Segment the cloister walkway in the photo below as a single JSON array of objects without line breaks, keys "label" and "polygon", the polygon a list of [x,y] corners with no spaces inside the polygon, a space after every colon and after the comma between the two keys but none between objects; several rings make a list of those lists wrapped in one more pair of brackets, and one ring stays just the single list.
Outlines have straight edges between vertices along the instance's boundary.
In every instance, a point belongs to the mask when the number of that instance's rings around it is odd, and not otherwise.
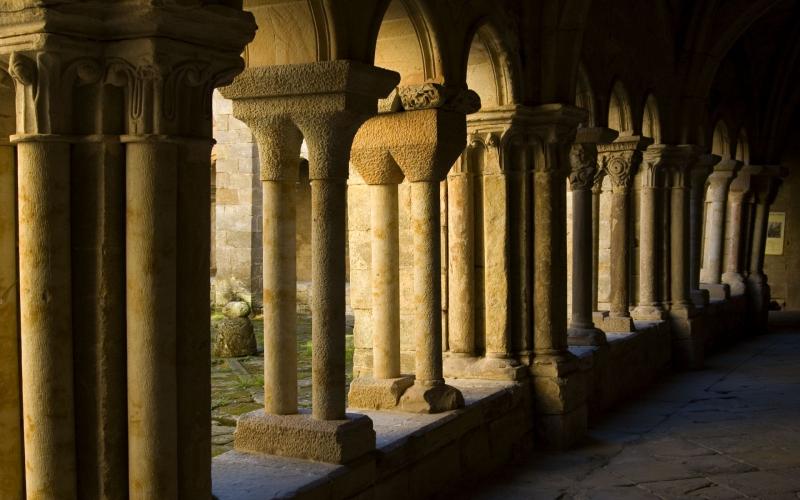
[{"label": "cloister walkway", "polygon": [[784,313],[771,318],[771,334],[745,340],[729,350],[708,358],[705,370],[673,374],[649,389],[645,395],[604,418],[600,424],[591,428],[585,445],[566,453],[540,454],[494,478],[473,496],[480,499],[579,499],[722,498],[800,499],[800,317]]}]

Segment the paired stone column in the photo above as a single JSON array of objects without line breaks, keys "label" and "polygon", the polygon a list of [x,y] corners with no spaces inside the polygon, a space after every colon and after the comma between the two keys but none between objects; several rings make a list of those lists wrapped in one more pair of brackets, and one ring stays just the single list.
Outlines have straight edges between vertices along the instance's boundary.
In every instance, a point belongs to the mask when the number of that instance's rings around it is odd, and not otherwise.
[{"label": "paired stone column", "polygon": [[754,334],[766,333],[770,298],[770,289],[764,269],[764,261],[768,224],[769,210],[777,195],[783,179],[787,172],[781,166],[763,166],[755,177],[754,181],[755,207],[753,225],[752,238],[749,243],[751,247],[748,269],[747,284],[750,329]]},{"label": "paired stone column", "polygon": [[665,218],[661,209],[662,204],[659,196],[662,192],[675,151],[671,146],[655,145],[647,148],[643,155],[643,159],[640,169],[641,176],[639,238],[639,298],[637,307],[632,311],[632,315],[636,320],[651,321],[665,320],[666,314],[664,307],[661,285],[665,275],[662,271],[663,256],[662,252],[663,248],[662,239],[664,234],[663,227]]},{"label": "paired stone column", "polygon": [[599,145],[598,148],[603,168],[611,179],[612,185],[611,240],[611,301],[609,314],[601,328],[607,332],[631,332],[635,330],[634,324],[629,311],[631,264],[630,254],[631,242],[631,216],[630,203],[632,182],[642,160],[642,152],[653,140],[639,136],[624,136],[608,145]]},{"label": "paired stone column", "polygon": [[386,137],[395,133],[395,120],[391,119],[392,113],[386,113],[370,119],[360,128],[355,138],[350,161],[369,187],[370,194],[371,286],[372,375],[358,377],[351,383],[348,398],[349,405],[356,408],[389,409],[396,407],[404,391],[413,384],[413,376],[401,376],[400,355],[400,289],[398,185],[403,181],[404,175],[392,157],[386,144]]},{"label": "paired stone column", "polygon": [[689,222],[690,228],[690,290],[692,300],[695,306],[704,307],[709,303],[709,291],[700,289],[700,270],[702,263],[702,242],[706,183],[709,176],[713,172],[713,168],[720,160],[719,156],[711,154],[699,155],[690,172],[690,218]]},{"label": "paired stone column", "polygon": [[729,186],[743,164],[735,160],[723,160],[715,166],[708,180],[709,185],[706,196],[705,225],[705,235],[703,249],[703,264],[700,273],[701,289],[709,290],[710,298],[720,300],[730,296],[730,289],[728,285],[722,283],[722,271],[726,213]]},{"label": "paired stone column", "polygon": [[413,267],[415,350],[415,383],[401,397],[399,405],[404,411],[432,413],[450,410],[464,406],[464,400],[459,390],[445,384],[442,354],[442,307],[440,182],[445,179],[448,171],[464,148],[466,140],[466,114],[476,111],[480,105],[478,95],[471,91],[459,91],[431,83],[399,88],[399,95],[404,112],[396,114],[397,129],[403,132],[401,137],[390,145],[389,150],[411,185],[413,248]]},{"label": "paired stone column", "polygon": [[729,286],[731,295],[743,295],[747,289],[744,275],[746,238],[747,234],[747,216],[746,209],[751,192],[751,173],[753,169],[747,164],[739,172],[730,185],[727,201],[727,210],[725,222],[724,271],[721,277],[721,281]]},{"label": "paired stone column", "polygon": [[533,108],[529,121],[537,141],[534,147],[534,242],[532,258],[534,262],[534,354],[530,367],[534,389],[534,400],[537,412],[536,430],[541,439],[552,447],[565,447],[580,439],[586,431],[587,422],[585,385],[575,357],[568,350],[566,298],[566,200],[565,179],[569,171],[569,151],[574,142],[577,127],[585,118],[585,111],[568,105],[552,104]]},{"label": "paired stone column", "polygon": [[[272,397],[265,396],[265,411],[258,410],[242,416],[236,425],[235,448],[244,451],[286,455],[335,463],[347,463],[374,449],[375,437],[370,419],[365,416],[345,413],[345,284],[346,184],[352,143],[359,126],[377,111],[377,99],[387,95],[398,81],[397,73],[350,61],[332,61],[317,63],[250,68],[222,92],[225,97],[233,99],[233,114],[252,127],[259,145],[264,178],[281,182],[265,194],[265,209],[270,205],[273,211],[265,214],[265,238],[278,235],[283,241],[265,241],[265,312],[277,321],[265,334],[266,356],[286,356],[272,368],[265,367],[265,389]],[[296,388],[286,386],[296,384],[296,348],[293,344],[294,284],[293,264],[287,263],[294,258],[292,223],[293,200],[287,192],[295,177],[286,173],[297,168],[301,135],[308,143],[312,206],[312,413],[296,413]],[[277,247],[289,241],[287,248]],[[286,221],[277,219],[288,214]]]},{"label": "paired stone column", "polygon": [[672,180],[671,185],[671,213],[670,217],[671,237],[671,291],[670,314],[685,317],[691,317],[695,310],[690,296],[689,237],[689,211],[690,191],[689,175],[698,155],[696,146],[682,145],[677,147],[677,157],[670,170]]},{"label": "paired stone column", "polygon": [[[515,143],[518,138],[517,122],[524,119],[519,108],[511,106],[473,114],[466,120],[471,143],[462,155],[458,169],[448,174],[448,245],[447,260],[449,288],[448,304],[449,314],[449,348],[444,360],[445,375],[452,377],[515,380],[523,376],[526,369],[513,357],[515,310],[524,315],[525,305],[519,294],[523,286],[525,268],[518,268],[521,275],[514,279],[512,271],[522,260],[517,252],[520,241],[513,238],[515,221],[513,211],[523,193],[510,180],[518,174],[519,150]],[[482,248],[481,262],[476,262],[478,245]],[[483,269],[483,275],[478,277],[475,269]],[[476,220],[476,214],[482,214],[482,220]]]},{"label": "paired stone column", "polygon": [[579,128],[570,155],[570,164],[571,168],[569,177],[573,208],[572,255],[572,310],[568,332],[569,345],[602,345],[606,343],[605,332],[594,327],[593,312],[596,305],[593,298],[595,291],[595,273],[596,257],[593,253],[594,240],[593,221],[593,202],[592,189],[597,172],[597,143],[607,144],[614,140],[618,134],[613,130],[602,128]]}]

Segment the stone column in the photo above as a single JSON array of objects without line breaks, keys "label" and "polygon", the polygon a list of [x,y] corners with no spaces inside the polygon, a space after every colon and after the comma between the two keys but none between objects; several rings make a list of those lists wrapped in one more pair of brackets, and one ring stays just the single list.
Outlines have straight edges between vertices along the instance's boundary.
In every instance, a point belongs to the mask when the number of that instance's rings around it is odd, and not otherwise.
[{"label": "stone column", "polygon": [[[370,418],[361,415],[345,413],[345,288],[346,186],[352,142],[359,127],[377,111],[377,99],[388,95],[400,77],[395,73],[352,61],[337,60],[317,63],[249,68],[221,93],[233,100],[233,116],[252,124],[259,143],[278,142],[262,151],[262,165],[281,165],[295,160],[294,151],[284,161],[279,154],[281,138],[266,129],[259,133],[259,124],[280,123],[296,128],[308,143],[312,206],[312,413],[279,415],[259,410],[243,415],[238,422],[234,447],[243,451],[283,455],[334,463],[348,463],[374,449],[375,437]],[[274,313],[288,319],[284,330],[272,332],[276,353],[283,349],[290,351],[289,315],[291,271],[271,285],[286,292]],[[283,369],[274,375],[282,380],[273,382],[276,392],[283,383],[280,409],[292,411],[291,390],[284,386],[297,380],[289,373],[293,363],[288,360]],[[295,237],[284,227],[272,229],[290,240]],[[275,255],[276,260],[288,260],[291,251]]]},{"label": "stone column", "polygon": [[723,160],[714,167],[714,171],[709,177],[709,185],[706,196],[705,225],[705,234],[703,256],[703,264],[700,274],[701,289],[708,289],[711,299],[724,299],[730,296],[730,287],[721,281],[723,258],[723,249],[727,202],[729,186],[742,164],[734,160]]},{"label": "stone column", "polygon": [[747,283],[750,330],[757,334],[766,333],[770,298],[770,287],[763,267],[767,233],[769,210],[776,197],[783,178],[787,173],[779,166],[763,166],[755,179],[755,207],[751,245],[749,268]]},{"label": "stone column", "polygon": [[448,332],[449,352],[455,356],[475,356],[475,267],[474,174],[469,170],[471,149],[469,147],[464,151],[461,169],[452,171],[447,175],[448,191],[448,293]]},{"label": "stone column", "polygon": [[704,213],[704,205],[706,182],[713,171],[713,167],[720,161],[720,156],[709,154],[699,156],[690,173],[690,240],[690,287],[692,302],[699,307],[703,307],[709,303],[709,291],[700,289],[700,270],[702,262],[702,240]]},{"label": "stone column", "polygon": [[573,204],[572,277],[572,312],[568,332],[569,345],[602,345],[606,343],[605,333],[594,326],[593,317],[594,304],[592,295],[594,290],[593,280],[596,275],[593,269],[595,257],[592,253],[593,245],[593,237],[592,188],[597,171],[597,143],[608,143],[616,138],[617,133],[609,129],[595,128],[580,128],[577,132],[576,141],[571,150],[570,157],[570,174],[569,178]]},{"label": "stone column", "polygon": [[392,159],[384,140],[393,128],[394,123],[389,112],[368,120],[359,130],[355,138],[350,161],[367,184],[370,190],[371,276],[372,298],[371,305],[372,357],[373,363],[372,376],[362,376],[352,381],[348,397],[349,405],[356,408],[387,409],[396,407],[404,391],[413,384],[413,377],[400,375],[400,290],[398,185],[403,181],[403,174],[396,162]]},{"label": "stone column", "polygon": [[678,314],[688,317],[693,316],[694,308],[690,295],[689,238],[689,177],[691,169],[697,156],[696,149],[691,145],[679,146],[678,158],[669,170],[672,178],[671,187],[672,192],[670,225],[671,229],[671,296],[670,311],[673,315]]},{"label": "stone column", "polygon": [[399,88],[399,93],[404,111],[396,114],[397,129],[405,132],[400,140],[391,144],[389,149],[411,185],[415,318],[415,382],[400,399],[400,408],[406,411],[432,413],[450,410],[464,406],[464,401],[460,391],[445,384],[442,365],[441,278],[440,189],[439,185],[458,156],[463,151],[466,140],[466,115],[479,109],[479,98],[471,91],[455,91],[432,83]]},{"label": "stone column", "polygon": [[612,180],[611,247],[611,302],[609,314],[601,328],[607,332],[632,332],[635,328],[629,311],[630,253],[631,238],[630,227],[630,211],[631,185],[642,158],[642,152],[653,140],[638,136],[620,137],[611,144],[598,146],[603,167]]},{"label": "stone column", "polygon": [[673,151],[669,146],[658,145],[648,147],[644,153],[641,168],[641,175],[639,239],[639,298],[638,305],[631,313],[636,320],[659,321],[664,319],[666,315],[661,299],[661,280],[664,276],[661,268],[663,259],[662,252],[663,219],[661,215],[659,195],[663,189],[665,173]]},{"label": "stone column", "polygon": [[585,111],[568,105],[552,104],[533,108],[530,114],[531,129],[537,138],[534,157],[534,246],[533,250],[534,270],[534,356],[530,367],[533,380],[535,405],[537,413],[536,432],[551,447],[565,447],[580,439],[586,430],[586,404],[585,385],[575,357],[568,350],[566,298],[566,233],[565,229],[566,205],[565,177],[569,171],[569,149],[574,141],[577,125],[585,119]]},{"label": "stone column", "polygon": [[745,208],[751,188],[751,175],[749,166],[745,166],[731,183],[728,193],[726,218],[725,223],[724,272],[721,277],[721,281],[729,286],[731,295],[740,295],[745,293],[746,285],[743,273],[746,230],[746,219]]},{"label": "stone column", "polygon": [[[18,310],[19,300],[17,273],[17,184],[14,146],[8,142],[8,136],[14,131],[9,122],[9,130],[0,129],[0,206],[0,385],[3,389],[0,398],[0,435],[5,436],[0,443],[0,498],[24,498],[24,469],[22,419],[22,400],[20,390],[20,347]],[[13,107],[13,99],[5,100],[0,93],[0,106]],[[0,70],[0,85],[4,74]]]},{"label": "stone column", "polygon": [[592,303],[593,317],[601,322],[606,313],[598,311],[599,279],[599,249],[600,227],[600,202],[601,198],[603,181],[605,177],[605,173],[601,168],[597,168],[592,185],[592,282],[591,286],[592,294]]}]

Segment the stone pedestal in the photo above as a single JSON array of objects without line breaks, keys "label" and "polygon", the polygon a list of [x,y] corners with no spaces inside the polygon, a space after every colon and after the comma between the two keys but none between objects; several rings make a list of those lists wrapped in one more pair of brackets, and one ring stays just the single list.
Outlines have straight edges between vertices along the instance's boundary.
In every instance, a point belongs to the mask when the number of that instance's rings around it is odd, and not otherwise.
[{"label": "stone pedestal", "polygon": [[567,105],[552,104],[534,108],[530,121],[538,140],[534,148],[534,262],[534,355],[530,368],[534,390],[534,403],[537,410],[536,433],[546,445],[555,448],[563,448],[582,438],[586,431],[586,387],[576,359],[569,351],[566,318],[566,258],[564,250],[566,235],[564,224],[566,213],[564,180],[571,167],[566,163],[569,149],[574,141],[576,127],[585,117],[584,111]]},{"label": "stone pedestal", "polygon": [[373,451],[375,447],[375,433],[370,419],[364,415],[346,414],[343,419],[329,420],[315,419],[307,412],[291,415],[271,415],[260,409],[240,416],[234,436],[234,445],[237,450],[249,452],[278,455],[337,464],[347,464]]}]

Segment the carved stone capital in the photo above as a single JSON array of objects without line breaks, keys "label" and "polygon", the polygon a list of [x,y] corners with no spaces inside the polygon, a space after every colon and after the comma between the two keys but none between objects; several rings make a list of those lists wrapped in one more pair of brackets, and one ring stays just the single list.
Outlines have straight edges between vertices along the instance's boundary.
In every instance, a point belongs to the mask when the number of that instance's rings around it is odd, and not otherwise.
[{"label": "carved stone capital", "polygon": [[607,151],[600,154],[599,159],[600,166],[611,179],[612,187],[613,191],[617,193],[627,193],[632,185],[633,178],[642,160],[642,152],[638,150],[623,150],[621,151]]},{"label": "carved stone capital", "polygon": [[595,144],[591,143],[575,143],[570,150],[570,172],[569,176],[570,186],[572,191],[586,190],[591,189],[595,181],[595,176],[597,169],[597,149]]},{"label": "carved stone capital", "polygon": [[417,85],[411,85],[398,87],[397,91],[402,108],[407,111],[439,108],[450,111],[466,114],[474,113],[480,109],[481,104],[479,95],[470,89],[453,89],[436,83],[429,82]]}]

